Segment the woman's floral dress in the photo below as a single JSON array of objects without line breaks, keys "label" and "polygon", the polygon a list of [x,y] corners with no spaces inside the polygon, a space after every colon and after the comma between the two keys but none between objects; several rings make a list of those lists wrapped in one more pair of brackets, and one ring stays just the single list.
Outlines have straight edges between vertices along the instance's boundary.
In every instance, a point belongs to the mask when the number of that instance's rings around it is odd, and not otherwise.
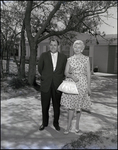
[{"label": "woman's floral dress", "polygon": [[[70,94],[62,93],[61,101],[61,105],[65,106],[68,109],[76,109],[74,110],[79,111],[83,108],[84,109],[90,109],[92,102],[91,104],[90,96],[88,96],[88,93],[87,86],[88,88],[87,84],[88,86],[87,79],[87,64],[89,60],[89,57],[82,54],[81,54],[79,58],[75,58],[77,57],[74,55],[68,58],[68,60],[70,67],[72,71],[71,73],[79,79],[80,80],[76,82],[76,84],[78,91],[79,94]],[[66,80],[70,81],[74,81],[70,78],[66,78]]]}]

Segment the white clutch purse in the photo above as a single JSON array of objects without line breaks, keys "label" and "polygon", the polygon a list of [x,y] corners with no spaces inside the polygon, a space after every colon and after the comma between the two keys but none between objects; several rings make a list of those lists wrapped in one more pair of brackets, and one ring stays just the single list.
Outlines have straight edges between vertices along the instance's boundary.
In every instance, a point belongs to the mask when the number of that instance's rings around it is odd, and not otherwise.
[{"label": "white clutch purse", "polygon": [[75,82],[70,81],[66,81],[64,80],[59,86],[57,90],[58,90],[65,93],[72,94],[78,94],[78,92]]}]

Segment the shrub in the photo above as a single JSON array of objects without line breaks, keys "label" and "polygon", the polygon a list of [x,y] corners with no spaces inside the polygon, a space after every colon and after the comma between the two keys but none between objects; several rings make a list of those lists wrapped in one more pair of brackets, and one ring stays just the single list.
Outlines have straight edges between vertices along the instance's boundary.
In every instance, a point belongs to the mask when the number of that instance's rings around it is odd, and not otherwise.
[{"label": "shrub", "polygon": [[13,77],[8,83],[8,86],[12,87],[14,89],[18,89],[27,85],[28,85],[28,82],[25,78],[24,80],[17,77]]}]

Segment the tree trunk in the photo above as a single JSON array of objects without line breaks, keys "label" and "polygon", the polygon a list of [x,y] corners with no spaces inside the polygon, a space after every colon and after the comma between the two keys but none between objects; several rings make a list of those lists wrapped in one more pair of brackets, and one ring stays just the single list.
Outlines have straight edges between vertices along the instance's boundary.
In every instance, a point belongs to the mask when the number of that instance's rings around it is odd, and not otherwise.
[{"label": "tree trunk", "polygon": [[25,78],[25,60],[26,50],[25,43],[26,45],[25,40],[24,32],[25,32],[24,22],[23,25],[21,33],[21,44],[20,42],[21,50],[21,60],[20,64],[21,62],[20,67],[20,72],[21,78]]},{"label": "tree trunk", "polygon": [[6,74],[9,74],[9,61],[10,57],[9,56],[9,51],[7,47],[7,54],[6,67]]},{"label": "tree trunk", "polygon": [[3,47],[0,52],[1,61],[0,59],[1,66],[1,70],[0,71],[2,72],[0,72],[2,79],[4,77],[3,66]]},{"label": "tree trunk", "polygon": [[36,77],[35,79],[36,71],[36,60],[37,48],[37,44],[33,42],[31,43],[30,44],[30,53],[29,66],[29,71],[28,78],[28,82],[30,85],[34,85],[36,82]]},{"label": "tree trunk", "polygon": [[21,78],[20,65],[17,59],[16,58],[15,53],[13,48],[13,54],[14,60],[17,66],[18,72],[18,77]]}]

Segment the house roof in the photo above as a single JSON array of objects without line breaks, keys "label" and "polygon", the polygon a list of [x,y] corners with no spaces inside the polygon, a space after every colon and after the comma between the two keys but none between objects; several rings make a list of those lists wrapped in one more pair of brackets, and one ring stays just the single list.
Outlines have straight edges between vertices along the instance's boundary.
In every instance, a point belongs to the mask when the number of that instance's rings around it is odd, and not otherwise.
[{"label": "house roof", "polygon": [[[83,42],[87,44],[85,45],[92,45],[90,44],[94,45],[97,45],[96,40],[96,38],[93,36],[89,34],[85,33],[80,33],[73,31],[69,32],[70,33],[74,33],[76,35],[73,39],[73,41],[78,39],[83,41]],[[100,37],[102,36],[97,36],[97,41],[98,39],[99,45],[117,45],[117,34],[108,34],[103,37],[105,38]],[[47,43],[49,42],[49,38],[46,39],[41,42],[42,44]],[[28,43],[28,42],[29,41],[25,42]]]},{"label": "house roof", "polygon": [[[117,45],[117,34],[108,34],[103,37],[99,36],[97,36],[97,39],[100,45]],[[74,32],[76,35],[75,39],[74,37],[75,40],[78,39],[83,41],[88,45],[94,44],[95,46],[97,44],[95,36],[89,35],[91,34],[80,33]]]}]

